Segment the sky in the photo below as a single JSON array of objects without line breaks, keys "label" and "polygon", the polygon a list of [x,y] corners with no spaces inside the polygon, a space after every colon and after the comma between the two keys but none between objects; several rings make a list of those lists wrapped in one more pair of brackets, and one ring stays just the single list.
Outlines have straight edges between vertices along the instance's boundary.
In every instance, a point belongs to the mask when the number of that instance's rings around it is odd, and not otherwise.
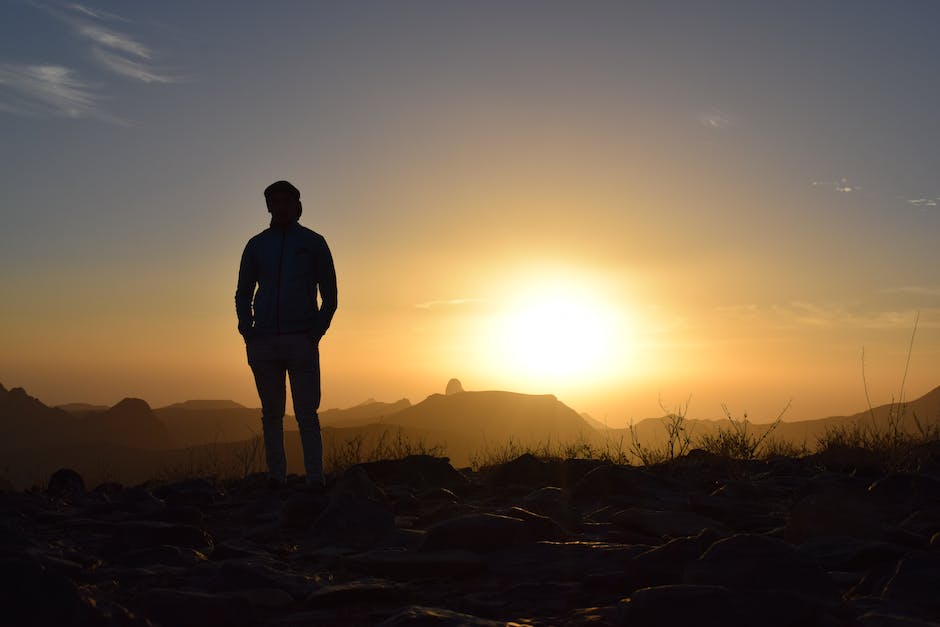
[{"label": "sky", "polygon": [[367,399],[419,401],[457,376],[466,389],[547,393],[613,427],[689,404],[689,416],[718,419],[724,410],[759,421],[772,419],[788,404],[787,420],[853,413],[873,404],[920,396],[940,384],[940,124],[939,4],[933,1],[731,2],[177,2],[143,3],[4,0],[0,7],[0,383],[22,387],[48,404],[87,402],[109,405],[133,395],[156,407],[190,398],[224,398],[259,406],[236,323],[233,300],[239,256],[248,238],[268,227],[262,191],[273,180],[288,179],[302,191],[303,224],[322,234],[330,245],[338,274],[339,310],[321,346],[323,408],[352,406]]}]

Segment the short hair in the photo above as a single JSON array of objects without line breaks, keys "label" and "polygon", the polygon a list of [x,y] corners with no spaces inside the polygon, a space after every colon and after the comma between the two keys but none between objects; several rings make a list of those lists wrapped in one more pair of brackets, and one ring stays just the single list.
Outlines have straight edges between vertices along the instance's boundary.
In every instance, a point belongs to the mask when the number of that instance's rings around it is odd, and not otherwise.
[{"label": "short hair", "polygon": [[300,200],[300,191],[292,184],[285,180],[279,180],[268,186],[264,191],[265,198],[268,199],[273,196],[286,195],[292,197],[293,200],[298,201]]}]

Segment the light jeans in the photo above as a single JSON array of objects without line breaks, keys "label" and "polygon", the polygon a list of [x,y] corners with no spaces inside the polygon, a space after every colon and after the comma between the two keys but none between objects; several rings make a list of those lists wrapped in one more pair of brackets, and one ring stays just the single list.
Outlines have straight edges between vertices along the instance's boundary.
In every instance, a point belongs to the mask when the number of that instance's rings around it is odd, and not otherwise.
[{"label": "light jeans", "polygon": [[262,424],[268,470],[270,477],[283,482],[286,478],[287,465],[284,445],[283,422],[286,398],[285,373],[289,378],[294,409],[302,444],[307,484],[323,484],[322,440],[317,412],[321,394],[318,344],[305,333],[282,334],[260,334],[250,338],[246,344],[248,362],[253,372],[262,408]]}]

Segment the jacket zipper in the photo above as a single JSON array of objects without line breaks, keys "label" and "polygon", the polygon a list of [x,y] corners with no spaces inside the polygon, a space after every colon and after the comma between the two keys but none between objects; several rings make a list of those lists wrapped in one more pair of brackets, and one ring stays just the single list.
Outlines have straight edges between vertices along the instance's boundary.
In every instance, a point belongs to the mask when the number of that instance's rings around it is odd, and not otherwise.
[{"label": "jacket zipper", "polygon": [[287,229],[285,228],[282,232],[282,238],[280,251],[276,289],[276,333],[280,336],[280,293],[283,258]]}]

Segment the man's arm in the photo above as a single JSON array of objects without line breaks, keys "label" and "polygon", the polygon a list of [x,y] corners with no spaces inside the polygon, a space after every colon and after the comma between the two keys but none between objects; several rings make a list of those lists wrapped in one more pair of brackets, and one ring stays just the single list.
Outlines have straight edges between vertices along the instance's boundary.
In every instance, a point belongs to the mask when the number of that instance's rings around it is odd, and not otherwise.
[{"label": "man's arm", "polygon": [[252,328],[252,305],[257,279],[257,268],[252,255],[249,250],[249,245],[246,245],[241,258],[235,295],[235,302],[239,333],[247,340]]},{"label": "man's arm", "polygon": [[323,239],[318,261],[318,288],[321,300],[319,312],[320,334],[325,334],[330,325],[338,305],[337,283],[334,265],[330,249]]}]

